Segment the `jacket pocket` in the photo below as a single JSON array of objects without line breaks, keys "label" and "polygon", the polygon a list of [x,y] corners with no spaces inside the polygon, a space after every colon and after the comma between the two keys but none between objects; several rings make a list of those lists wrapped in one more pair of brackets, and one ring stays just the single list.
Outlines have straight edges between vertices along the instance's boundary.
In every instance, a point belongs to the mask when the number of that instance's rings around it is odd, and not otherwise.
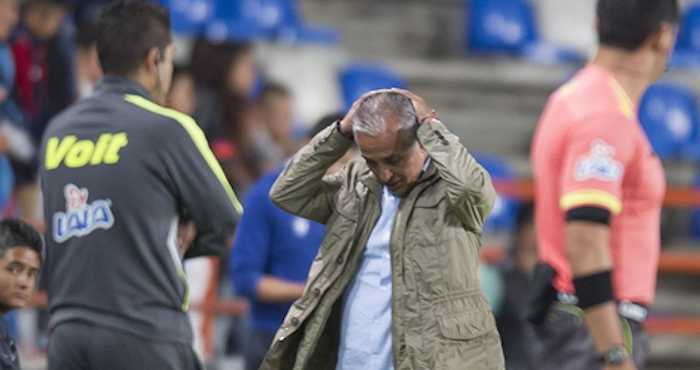
[{"label": "jacket pocket", "polygon": [[437,246],[440,242],[440,233],[443,226],[443,222],[442,211],[440,205],[445,196],[429,194],[419,197],[414,204],[414,208],[407,226],[406,234],[408,243],[411,247],[415,245],[426,246]]},{"label": "jacket pocket", "polygon": [[445,199],[445,195],[440,193],[432,192],[426,192],[417,199],[415,205],[416,208],[436,208],[441,201]]},{"label": "jacket pocket", "polygon": [[434,356],[435,362],[433,368],[437,370],[505,370],[499,335],[496,329],[495,321],[486,301],[481,292],[477,290],[470,290],[451,295],[435,303],[433,308],[438,328],[437,339],[430,355]]},{"label": "jacket pocket", "polygon": [[464,295],[452,297],[436,304],[434,310],[441,334],[445,339],[460,340],[468,340],[480,337],[496,330],[495,321],[487,303],[480,292],[472,292]]},{"label": "jacket pocket", "polygon": [[467,340],[477,338],[489,333],[495,330],[495,323],[493,318],[490,313],[479,310],[474,310],[442,317],[438,317],[438,322],[441,334],[447,339],[458,340]]}]

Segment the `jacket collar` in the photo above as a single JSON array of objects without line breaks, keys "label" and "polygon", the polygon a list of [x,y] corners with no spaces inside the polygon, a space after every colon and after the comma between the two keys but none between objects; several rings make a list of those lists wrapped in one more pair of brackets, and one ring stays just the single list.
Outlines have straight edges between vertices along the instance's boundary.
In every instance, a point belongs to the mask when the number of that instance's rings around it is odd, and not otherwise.
[{"label": "jacket collar", "polygon": [[144,86],[137,82],[125,77],[110,75],[106,75],[98,84],[96,90],[96,94],[122,94],[120,95],[131,94],[138,95],[152,101],[151,96]]},{"label": "jacket collar", "polygon": [[[377,180],[375,176],[363,160],[361,160],[361,166],[360,164],[361,171],[358,178],[365,185],[376,195],[381,197],[382,193],[382,186]],[[437,171],[431,159],[428,157],[424,168],[416,183],[409,193],[416,189],[419,185],[432,179],[437,175]]]}]

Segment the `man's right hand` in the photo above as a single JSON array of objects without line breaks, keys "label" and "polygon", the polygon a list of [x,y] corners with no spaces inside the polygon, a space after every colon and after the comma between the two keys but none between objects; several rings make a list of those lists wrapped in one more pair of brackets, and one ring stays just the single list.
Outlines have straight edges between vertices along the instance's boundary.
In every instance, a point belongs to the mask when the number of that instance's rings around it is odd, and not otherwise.
[{"label": "man's right hand", "polygon": [[342,134],[347,137],[351,139],[353,138],[353,119],[359,107],[368,97],[379,93],[391,91],[388,89],[380,89],[367,92],[358,98],[353,104],[349,111],[345,115],[343,119],[341,120],[339,129]]},{"label": "man's right hand", "polygon": [[184,222],[180,222],[177,233],[177,244],[180,257],[183,257],[192,244],[196,238],[197,234],[197,229],[195,225],[192,221],[188,221]]}]

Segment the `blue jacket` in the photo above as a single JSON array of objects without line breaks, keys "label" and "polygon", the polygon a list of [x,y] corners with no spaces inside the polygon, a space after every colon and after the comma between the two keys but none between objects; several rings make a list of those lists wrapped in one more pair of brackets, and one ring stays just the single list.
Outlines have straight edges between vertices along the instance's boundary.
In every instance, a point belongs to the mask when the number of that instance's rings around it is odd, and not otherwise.
[{"label": "blue jacket", "polygon": [[5,318],[0,317],[0,370],[20,370],[19,358],[16,345],[13,338],[12,338],[6,325]]},{"label": "blue jacket", "polygon": [[277,304],[262,303],[257,299],[256,288],[262,275],[269,275],[286,281],[304,283],[307,278],[308,271],[321,243],[325,230],[323,225],[289,214],[272,204],[268,195],[269,191],[282,169],[280,168],[266,175],[251,187],[244,202],[244,212],[238,228],[231,255],[230,265],[230,274],[237,294],[246,297],[251,302],[251,316],[253,329],[275,331],[281,324],[292,302]]},{"label": "blue jacket", "polygon": [[22,114],[10,95],[13,91],[15,78],[15,66],[13,56],[7,44],[0,42],[0,87],[5,89],[7,96],[4,101],[0,102],[0,120],[8,120],[10,123],[19,127],[23,127],[23,119]]}]

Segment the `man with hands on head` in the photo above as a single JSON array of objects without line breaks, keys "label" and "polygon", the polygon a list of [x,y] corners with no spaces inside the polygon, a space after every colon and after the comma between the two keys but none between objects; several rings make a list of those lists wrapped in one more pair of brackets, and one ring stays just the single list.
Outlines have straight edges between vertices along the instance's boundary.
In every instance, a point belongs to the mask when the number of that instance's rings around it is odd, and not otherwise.
[{"label": "man with hands on head", "polygon": [[[326,224],[326,236],[312,265],[303,296],[292,305],[260,369],[331,370],[362,369],[504,369],[501,345],[492,314],[479,286],[478,273],[480,238],[483,224],[491,209],[495,194],[489,175],[473,158],[455,136],[439,120],[423,99],[406,90],[390,89],[370,92],[357,100],[347,115],[336,124],[322,131],[296,154],[276,181],[269,193],[273,202],[290,213]],[[325,176],[326,170],[352,146],[354,141],[363,155],[336,174]]]}]

